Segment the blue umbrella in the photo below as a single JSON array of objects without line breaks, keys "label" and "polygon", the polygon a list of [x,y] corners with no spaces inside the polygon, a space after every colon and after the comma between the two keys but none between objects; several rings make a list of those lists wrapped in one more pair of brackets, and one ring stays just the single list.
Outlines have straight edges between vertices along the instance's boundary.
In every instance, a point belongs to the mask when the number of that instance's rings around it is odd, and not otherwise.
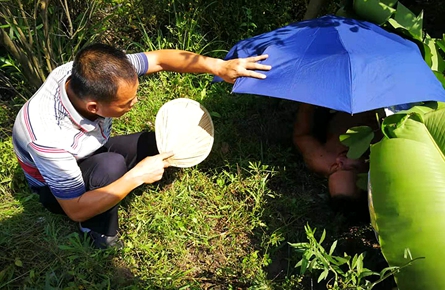
[{"label": "blue umbrella", "polygon": [[423,58],[416,44],[397,35],[386,31],[373,23],[329,15],[320,18],[299,22],[238,42],[227,54],[226,59],[268,54],[269,58],[261,62],[272,66],[271,71],[263,72],[268,77],[263,80],[246,77],[238,78],[233,87],[233,92],[270,96],[312,104],[350,113],[356,113],[401,104],[425,101],[445,101],[445,91]]}]

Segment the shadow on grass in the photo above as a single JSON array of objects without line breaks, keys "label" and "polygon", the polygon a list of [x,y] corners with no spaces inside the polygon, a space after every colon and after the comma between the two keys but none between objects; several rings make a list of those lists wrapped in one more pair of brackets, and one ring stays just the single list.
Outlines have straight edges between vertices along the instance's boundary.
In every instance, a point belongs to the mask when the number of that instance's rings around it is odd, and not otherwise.
[{"label": "shadow on grass", "polygon": [[12,151],[11,138],[13,122],[17,112],[16,106],[10,101],[0,100],[0,143],[2,166],[0,173],[0,289],[21,289],[25,288],[40,289],[59,289],[67,287],[71,289],[96,289],[117,288],[121,289],[138,283],[138,279],[123,264],[117,251],[109,250],[103,251],[93,249],[85,238],[77,233],[77,224],[71,221],[65,216],[52,214],[39,203],[38,196],[30,191],[20,168]]},{"label": "shadow on grass", "polygon": [[[284,282],[293,276],[298,276],[300,270],[294,267],[299,259],[295,251],[288,243],[307,242],[304,228],[306,224],[318,229],[319,236],[325,228],[328,236],[323,244],[328,250],[333,241],[338,240],[336,255],[343,256],[344,252],[352,256],[366,251],[364,266],[377,272],[388,266],[382,255],[370,223],[367,208],[362,208],[355,212],[342,213],[336,212],[330,207],[326,179],[316,176],[307,169],[301,157],[292,144],[292,136],[293,124],[298,103],[274,98],[243,95],[236,95],[230,98],[236,105],[229,104],[230,100],[208,98],[202,103],[210,112],[215,111],[222,117],[214,118],[216,134],[212,155],[205,163],[209,168],[225,159],[227,163],[239,163],[243,167],[248,167],[247,161],[258,162],[274,169],[275,173],[268,178],[267,187],[274,197],[266,197],[262,220],[268,227],[256,229],[251,238],[253,247],[261,250],[263,255],[270,255],[271,262],[266,268],[267,275],[277,288],[283,288]],[[312,278],[313,289],[327,289],[324,283],[316,284],[317,277],[306,277],[303,282],[308,288]],[[373,289],[391,289],[395,286],[392,278],[378,285]],[[230,112],[231,106],[235,106],[239,112],[242,107],[245,111],[239,115]],[[265,245],[264,240],[266,236],[269,240]],[[225,127],[231,130],[226,132]]]},{"label": "shadow on grass", "polygon": [[[93,249],[86,238],[77,232],[77,224],[71,221],[65,216],[52,214],[39,203],[37,195],[31,193],[27,186],[21,169],[16,166],[11,183],[11,189],[0,196],[2,203],[0,219],[0,289],[20,289],[24,288],[43,289],[99,289],[120,289],[129,288],[136,289],[141,281],[133,275],[132,271],[125,267],[121,259],[119,250],[114,249],[102,250]],[[143,285],[150,288],[145,281]]]},{"label": "shadow on grass", "polygon": [[[313,228],[328,230],[326,244],[339,239],[339,256],[345,251],[351,255],[365,251],[369,253],[364,266],[377,271],[385,266],[369,224],[343,216],[332,211],[329,206],[325,181],[309,172],[293,147],[291,140],[292,125],[297,103],[264,97],[245,96],[214,97],[203,100],[203,104],[214,116],[215,130],[216,134],[214,148],[208,159],[198,166],[200,171],[225,170],[226,164],[249,168],[249,162],[264,164],[275,172],[268,177],[266,186],[271,195],[265,196],[260,220],[267,226],[255,228],[237,241],[246,239],[246,244],[231,248],[222,248],[223,253],[212,252],[210,256],[203,250],[211,247],[190,246],[190,254],[197,256],[191,262],[200,263],[204,262],[214,263],[193,278],[203,288],[219,287],[223,289],[230,287],[246,288],[253,285],[231,276],[218,275],[219,266],[225,264],[207,260],[231,255],[241,257],[245,254],[236,252],[246,246],[264,256],[268,255],[270,260],[265,268],[267,278],[275,289],[285,288],[287,278],[298,275],[299,270],[294,267],[299,258],[288,243],[305,242],[306,236],[303,228],[307,223]],[[155,289],[157,284],[151,285],[149,280],[141,281],[126,267],[121,254],[114,251],[100,251],[92,249],[76,233],[76,224],[64,217],[51,214],[40,205],[37,198],[28,191],[21,170],[17,167],[13,176],[11,194],[6,193],[3,197],[5,206],[0,223],[2,234],[0,238],[0,288],[12,289],[28,287],[41,289],[46,287],[95,289],[110,288],[118,289],[129,288],[144,288]],[[177,179],[180,169],[173,168],[168,170],[164,179],[158,185],[160,190]],[[124,200],[121,206],[125,209],[146,189],[142,186]],[[143,254],[142,250],[132,249],[126,256]],[[222,269],[222,271],[241,270],[236,264],[232,269]],[[191,269],[197,265],[187,264],[182,266]],[[315,285],[313,289],[323,289],[323,285]],[[309,277],[303,280],[303,284],[311,282]],[[216,225],[215,230],[225,232]]]}]

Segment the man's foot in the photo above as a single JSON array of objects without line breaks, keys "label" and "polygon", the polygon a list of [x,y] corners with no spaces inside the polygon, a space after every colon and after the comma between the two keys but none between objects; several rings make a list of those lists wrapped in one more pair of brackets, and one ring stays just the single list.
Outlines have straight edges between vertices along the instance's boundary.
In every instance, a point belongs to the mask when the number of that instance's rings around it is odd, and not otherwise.
[{"label": "man's foot", "polygon": [[93,247],[97,248],[98,249],[103,249],[112,248],[121,249],[123,248],[123,244],[121,240],[119,239],[118,235],[112,236],[108,236],[92,231],[88,231],[87,235],[92,242]]},{"label": "man's foot", "polygon": [[81,234],[85,234],[86,233],[87,238],[90,240],[93,247],[99,249],[103,249],[112,248],[121,249],[123,248],[123,244],[121,240],[119,238],[118,234],[117,234],[113,236],[107,236],[94,231],[88,228],[86,228],[82,227],[81,223],[79,223],[79,229]]}]

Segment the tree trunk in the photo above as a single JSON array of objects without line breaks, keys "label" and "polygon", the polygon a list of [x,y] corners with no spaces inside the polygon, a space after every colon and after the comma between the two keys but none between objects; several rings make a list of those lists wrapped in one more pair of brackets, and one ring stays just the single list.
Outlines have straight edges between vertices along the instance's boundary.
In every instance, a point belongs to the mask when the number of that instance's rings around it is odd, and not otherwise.
[{"label": "tree trunk", "polygon": [[319,12],[325,1],[326,0],[310,0],[305,15],[304,14],[303,20],[305,20],[312,19],[317,17]]}]

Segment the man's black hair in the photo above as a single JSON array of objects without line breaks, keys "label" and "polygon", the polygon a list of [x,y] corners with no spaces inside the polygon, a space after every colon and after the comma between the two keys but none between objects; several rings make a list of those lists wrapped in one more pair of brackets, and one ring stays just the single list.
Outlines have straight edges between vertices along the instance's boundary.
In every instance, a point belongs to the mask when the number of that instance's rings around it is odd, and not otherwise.
[{"label": "man's black hair", "polygon": [[134,67],[129,60],[124,52],[108,45],[98,43],[85,47],[76,54],[73,65],[70,85],[75,95],[81,99],[85,99],[89,98],[96,101],[107,102],[112,102],[117,93],[119,81],[124,81],[130,84],[136,83],[137,77],[137,73]]}]

